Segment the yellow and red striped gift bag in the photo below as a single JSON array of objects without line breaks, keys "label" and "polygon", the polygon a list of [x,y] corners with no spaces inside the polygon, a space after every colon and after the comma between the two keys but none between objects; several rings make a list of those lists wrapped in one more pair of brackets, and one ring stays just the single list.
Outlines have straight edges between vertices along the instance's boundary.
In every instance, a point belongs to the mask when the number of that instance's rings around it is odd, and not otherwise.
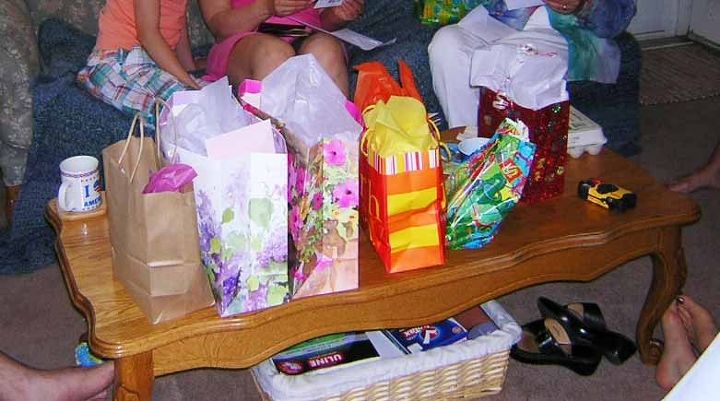
[{"label": "yellow and red striped gift bag", "polygon": [[399,272],[444,264],[445,259],[444,233],[444,193],[442,169],[440,159],[440,145],[436,129],[431,131],[423,104],[415,98],[394,96],[385,103],[381,101],[366,110],[364,116],[366,128],[361,145],[361,216],[369,234],[370,240],[382,260],[388,272]]}]

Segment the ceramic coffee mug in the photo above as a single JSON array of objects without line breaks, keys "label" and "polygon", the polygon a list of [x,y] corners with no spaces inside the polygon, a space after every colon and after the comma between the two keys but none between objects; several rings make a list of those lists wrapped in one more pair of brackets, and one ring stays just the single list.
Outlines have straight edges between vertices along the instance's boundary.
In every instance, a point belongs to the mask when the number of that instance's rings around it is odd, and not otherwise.
[{"label": "ceramic coffee mug", "polygon": [[86,156],[75,156],[64,160],[60,163],[61,177],[62,182],[58,192],[58,205],[63,211],[82,212],[86,212],[91,211],[99,207],[102,202],[100,191],[99,176],[99,163],[97,159],[91,156]]}]

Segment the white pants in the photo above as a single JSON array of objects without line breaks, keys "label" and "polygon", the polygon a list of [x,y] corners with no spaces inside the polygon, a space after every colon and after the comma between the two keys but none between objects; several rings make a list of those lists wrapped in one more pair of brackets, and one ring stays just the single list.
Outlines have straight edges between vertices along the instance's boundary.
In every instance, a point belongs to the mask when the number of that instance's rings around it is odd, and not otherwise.
[{"label": "white pants", "polygon": [[566,59],[568,50],[567,43],[564,37],[550,26],[546,7],[539,7],[531,16],[523,31],[518,31],[487,15],[486,11],[480,6],[458,23],[441,28],[434,36],[428,48],[434,90],[448,122],[450,128],[462,126],[476,126],[479,101],[479,88],[471,86],[470,81],[471,64],[483,61],[472,58],[475,50],[495,44],[522,44],[531,43],[540,50],[557,52]]}]

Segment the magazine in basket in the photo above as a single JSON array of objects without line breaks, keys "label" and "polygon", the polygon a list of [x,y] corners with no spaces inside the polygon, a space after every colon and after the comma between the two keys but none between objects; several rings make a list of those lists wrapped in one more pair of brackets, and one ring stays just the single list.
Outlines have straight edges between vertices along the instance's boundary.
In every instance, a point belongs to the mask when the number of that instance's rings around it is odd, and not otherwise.
[{"label": "magazine in basket", "polygon": [[[503,383],[511,346],[520,339],[521,329],[511,316],[496,301],[490,301],[482,305],[481,313],[471,313],[470,317],[460,314],[451,319],[455,324],[462,328],[460,337],[449,325],[449,336],[443,340],[433,342],[434,347],[428,347],[430,340],[438,338],[439,331],[432,324],[404,331],[415,334],[415,341],[427,342],[425,351],[420,344],[409,355],[388,338],[390,330],[374,331],[365,333],[379,356],[371,356],[363,360],[356,360],[335,364],[330,368],[312,370],[302,374],[288,375],[279,372],[272,358],[267,360],[252,368],[252,374],[264,399],[280,401],[373,399],[382,394],[384,399],[453,399],[453,393],[459,396],[482,395],[499,392]],[[457,381],[458,370],[467,371],[461,382]],[[471,329],[465,329],[458,322],[463,320]],[[452,385],[445,385],[444,380],[454,381]]]}]

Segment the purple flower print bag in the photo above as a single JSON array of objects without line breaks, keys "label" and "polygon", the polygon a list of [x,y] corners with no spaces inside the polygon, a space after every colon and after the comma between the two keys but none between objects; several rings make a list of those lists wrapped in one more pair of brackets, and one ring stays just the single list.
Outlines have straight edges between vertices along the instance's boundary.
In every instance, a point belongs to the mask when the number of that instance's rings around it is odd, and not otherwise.
[{"label": "purple flower print bag", "polygon": [[[163,140],[161,147],[166,157],[191,166],[197,173],[194,183],[201,259],[215,296],[220,316],[225,317],[279,305],[289,300],[288,246],[287,157],[284,140],[269,122],[261,121],[247,112],[233,99],[229,86],[223,88],[207,86],[200,91],[176,92],[169,100],[158,119]],[[219,118],[233,119],[226,113],[238,113],[246,123],[239,128],[223,127],[205,111],[225,102],[232,104],[221,106],[229,110]],[[202,129],[193,131],[193,126],[185,117],[191,113],[195,116],[204,116],[191,121],[203,121]],[[208,127],[218,126],[216,135],[210,136]],[[204,144],[199,150],[188,150],[194,144]],[[221,95],[207,97],[217,89]],[[191,138],[194,132],[202,133]]]}]

